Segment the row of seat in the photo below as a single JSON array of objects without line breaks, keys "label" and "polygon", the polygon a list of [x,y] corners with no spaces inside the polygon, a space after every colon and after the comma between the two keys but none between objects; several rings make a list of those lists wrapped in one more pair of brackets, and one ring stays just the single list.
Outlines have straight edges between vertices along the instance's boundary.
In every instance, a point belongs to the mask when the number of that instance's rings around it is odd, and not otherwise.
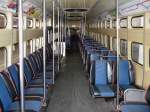
[{"label": "row of seat", "polygon": [[[38,50],[33,53],[28,55],[23,61],[24,67],[24,87],[25,107],[25,111],[30,112],[40,112],[45,101],[48,102],[48,93],[52,88],[54,83],[53,82],[55,78],[55,77],[53,74],[53,70],[52,51],[50,45],[47,45],[46,48],[46,99],[44,99],[44,88],[43,79],[44,81],[43,72],[43,50],[42,48]],[[0,72],[0,97],[0,104],[1,110],[5,112],[8,111],[12,111],[10,112],[16,111],[20,112],[20,91],[19,68],[19,64],[17,63],[15,64],[13,64],[6,69]],[[54,65],[54,73],[55,75],[58,74],[57,63],[56,63]],[[55,59],[56,61],[57,62],[57,56],[55,56]]]},{"label": "row of seat", "polygon": [[[79,46],[83,61],[83,63],[85,66],[86,70],[90,75],[89,74],[90,86],[90,90],[93,96],[96,97],[115,97],[116,93],[116,76],[116,64],[117,58],[114,52],[106,48],[92,39],[88,37],[84,37],[82,40],[80,37],[80,42]],[[132,64],[130,60],[122,59],[122,57],[119,57],[118,70],[119,79],[118,80],[120,92],[120,97],[123,101],[123,103],[121,103],[121,108],[119,109],[123,112],[133,112],[139,110],[139,112],[150,112],[149,97],[150,99],[150,89],[147,90],[146,98],[145,100],[143,96],[146,95],[144,93],[143,90],[135,89],[136,88],[134,81],[134,69]],[[139,104],[139,100],[144,102],[140,103]],[[135,98],[134,97],[134,93],[135,95],[136,93]],[[138,99],[138,101],[137,101],[134,99]],[[141,96],[142,98],[142,100],[141,100]],[[123,99],[121,98],[124,97]]]}]

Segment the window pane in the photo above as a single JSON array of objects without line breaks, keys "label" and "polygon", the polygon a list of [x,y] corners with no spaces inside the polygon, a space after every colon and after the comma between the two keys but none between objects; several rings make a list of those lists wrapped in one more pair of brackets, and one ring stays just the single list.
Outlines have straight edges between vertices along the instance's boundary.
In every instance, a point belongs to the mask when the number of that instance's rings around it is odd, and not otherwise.
[{"label": "window pane", "polygon": [[13,16],[13,28],[18,28],[18,17],[17,16]]},{"label": "window pane", "polygon": [[16,44],[14,45],[13,46],[13,54],[12,59],[13,63],[17,63],[19,60],[19,46],[20,45]]},{"label": "window pane", "polygon": [[32,28],[33,26],[33,20],[31,19],[27,19],[27,28]]},{"label": "window pane", "polygon": [[127,18],[123,18],[125,19],[121,19],[120,22],[120,27],[123,28],[127,28],[128,22],[127,23]]},{"label": "window pane", "polygon": [[7,59],[6,61],[7,57],[7,53],[5,48],[0,48],[0,70],[3,70],[6,66],[6,65]]},{"label": "window pane", "polygon": [[116,38],[112,38],[112,47],[114,51],[117,51],[117,39]]},{"label": "window pane", "polygon": [[120,42],[120,52],[122,56],[127,56],[127,48],[128,48],[127,44],[127,40],[121,39]]},{"label": "window pane", "polygon": [[133,28],[143,28],[144,26],[144,16],[136,16],[138,17],[133,17],[131,21],[131,24]]},{"label": "window pane", "polygon": [[143,44],[139,43],[133,42],[131,46],[132,46],[132,52],[131,50],[132,54],[132,60],[140,64],[143,64]]},{"label": "window pane", "polygon": [[26,54],[29,55],[31,50],[29,49],[31,49],[30,44],[30,40],[28,40],[27,43],[26,50],[27,50]]},{"label": "window pane", "polygon": [[0,13],[0,28],[5,28],[7,23],[6,16],[4,14]]}]

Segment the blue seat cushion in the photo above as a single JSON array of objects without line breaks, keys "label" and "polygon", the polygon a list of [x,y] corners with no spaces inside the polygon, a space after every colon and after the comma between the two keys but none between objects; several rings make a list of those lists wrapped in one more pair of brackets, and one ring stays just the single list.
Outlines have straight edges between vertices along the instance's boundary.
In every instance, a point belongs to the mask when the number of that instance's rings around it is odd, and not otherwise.
[{"label": "blue seat cushion", "polygon": [[[33,79],[30,83],[29,81],[29,85],[33,85],[32,84],[34,85],[35,84],[39,85],[37,84],[43,84],[43,78],[38,78],[40,79]],[[53,84],[53,80],[51,79],[46,79],[46,84],[50,85]]]},{"label": "blue seat cushion", "polygon": [[[30,87],[32,88],[25,88],[24,91],[25,96],[31,96],[29,95],[39,96],[43,97],[44,92],[43,94],[43,88],[34,88]],[[48,93],[48,89],[46,89],[46,93]]]},{"label": "blue seat cushion", "polygon": [[107,97],[114,97],[115,95],[114,90],[113,92],[112,87],[111,89],[109,85],[96,85],[94,86],[98,89],[96,90],[99,90],[100,94],[100,96]]},{"label": "blue seat cushion", "polygon": [[[25,110],[30,110],[31,112],[31,110],[36,112],[40,112],[41,108],[41,104],[42,105],[40,101],[25,101]],[[8,111],[21,110],[20,107],[20,102],[18,101],[16,101],[12,103],[9,107]]]},{"label": "blue seat cushion", "polygon": [[125,104],[121,106],[121,112],[150,112],[150,105],[146,104],[135,104],[137,103],[132,104],[128,103],[130,104]]},{"label": "blue seat cushion", "polygon": [[135,88],[135,86],[131,85],[119,85],[119,88],[124,91],[127,89],[131,88]]},{"label": "blue seat cushion", "polygon": [[[47,72],[46,73],[46,78],[48,79],[52,79],[53,77],[53,72],[51,71]],[[43,78],[43,72],[39,73],[38,74],[37,72],[36,77]]]},{"label": "blue seat cushion", "polygon": [[129,64],[128,60],[120,60],[119,63],[119,72],[118,70],[119,74],[119,84],[122,85],[130,85],[129,72]]},{"label": "blue seat cushion", "polygon": [[95,61],[95,85],[107,85],[108,84],[107,71],[107,61],[103,60],[99,60]]}]

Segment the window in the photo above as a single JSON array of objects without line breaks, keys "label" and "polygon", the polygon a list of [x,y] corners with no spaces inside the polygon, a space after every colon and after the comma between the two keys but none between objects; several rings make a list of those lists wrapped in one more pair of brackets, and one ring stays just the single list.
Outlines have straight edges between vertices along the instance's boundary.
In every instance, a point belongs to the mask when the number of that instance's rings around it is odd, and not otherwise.
[{"label": "window", "polygon": [[122,56],[127,56],[127,51],[128,45],[127,44],[127,40],[123,39],[121,39],[120,42],[120,52]]},{"label": "window", "polygon": [[110,38],[111,37],[107,36],[107,48],[110,49]]},{"label": "window", "polygon": [[101,35],[102,39],[101,37],[102,41],[102,45],[106,46],[105,45],[105,39],[104,35]]},{"label": "window", "polygon": [[110,21],[107,21],[106,23],[106,27],[109,28],[110,28]]},{"label": "window", "polygon": [[0,27],[1,29],[6,28],[7,23],[7,19],[5,14],[0,13]]},{"label": "window", "polygon": [[117,51],[117,40],[114,36],[112,39],[112,49],[115,51]]},{"label": "window", "polygon": [[132,42],[131,47],[131,53],[132,57],[131,55],[133,61],[134,61],[142,65],[143,65],[143,44],[135,42]]},{"label": "window", "polygon": [[132,27],[135,28],[143,28],[144,26],[144,16],[134,16],[136,17],[132,17],[131,22]]},{"label": "window", "polygon": [[13,16],[12,20],[13,18],[13,28],[18,28],[18,17],[17,16]]},{"label": "window", "polygon": [[2,70],[6,67],[7,61],[7,52],[6,48],[2,47],[1,49],[0,47],[0,70]]},{"label": "window", "polygon": [[123,28],[127,28],[128,23],[127,18],[123,18],[125,19],[121,19],[120,22],[120,27]]},{"label": "window", "polygon": [[113,20],[112,25],[113,28],[116,28],[116,20]]},{"label": "window", "polygon": [[105,28],[105,21],[103,21],[102,24],[102,28]]},{"label": "window", "polygon": [[31,19],[27,19],[27,28],[32,28],[33,26],[33,20]]},{"label": "window", "polygon": [[12,57],[12,61],[13,63],[17,63],[19,60],[19,44],[14,44],[13,47]]},{"label": "window", "polygon": [[39,28],[40,27],[40,23],[39,20],[36,20],[36,28]]},{"label": "window", "polygon": [[36,41],[36,49],[39,49],[40,43],[40,38],[37,38]]},{"label": "window", "polygon": [[27,44],[26,49],[27,50],[26,53],[27,55],[30,54],[30,50],[31,52],[30,48],[31,50],[30,41],[29,39],[26,44]]}]

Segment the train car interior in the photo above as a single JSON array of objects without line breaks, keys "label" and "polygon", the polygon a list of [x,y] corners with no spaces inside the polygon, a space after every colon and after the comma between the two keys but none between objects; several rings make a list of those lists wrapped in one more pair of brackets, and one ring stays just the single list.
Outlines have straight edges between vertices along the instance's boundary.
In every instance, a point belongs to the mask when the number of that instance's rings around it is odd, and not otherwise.
[{"label": "train car interior", "polygon": [[150,0],[0,0],[0,112],[150,112],[150,28]]}]

